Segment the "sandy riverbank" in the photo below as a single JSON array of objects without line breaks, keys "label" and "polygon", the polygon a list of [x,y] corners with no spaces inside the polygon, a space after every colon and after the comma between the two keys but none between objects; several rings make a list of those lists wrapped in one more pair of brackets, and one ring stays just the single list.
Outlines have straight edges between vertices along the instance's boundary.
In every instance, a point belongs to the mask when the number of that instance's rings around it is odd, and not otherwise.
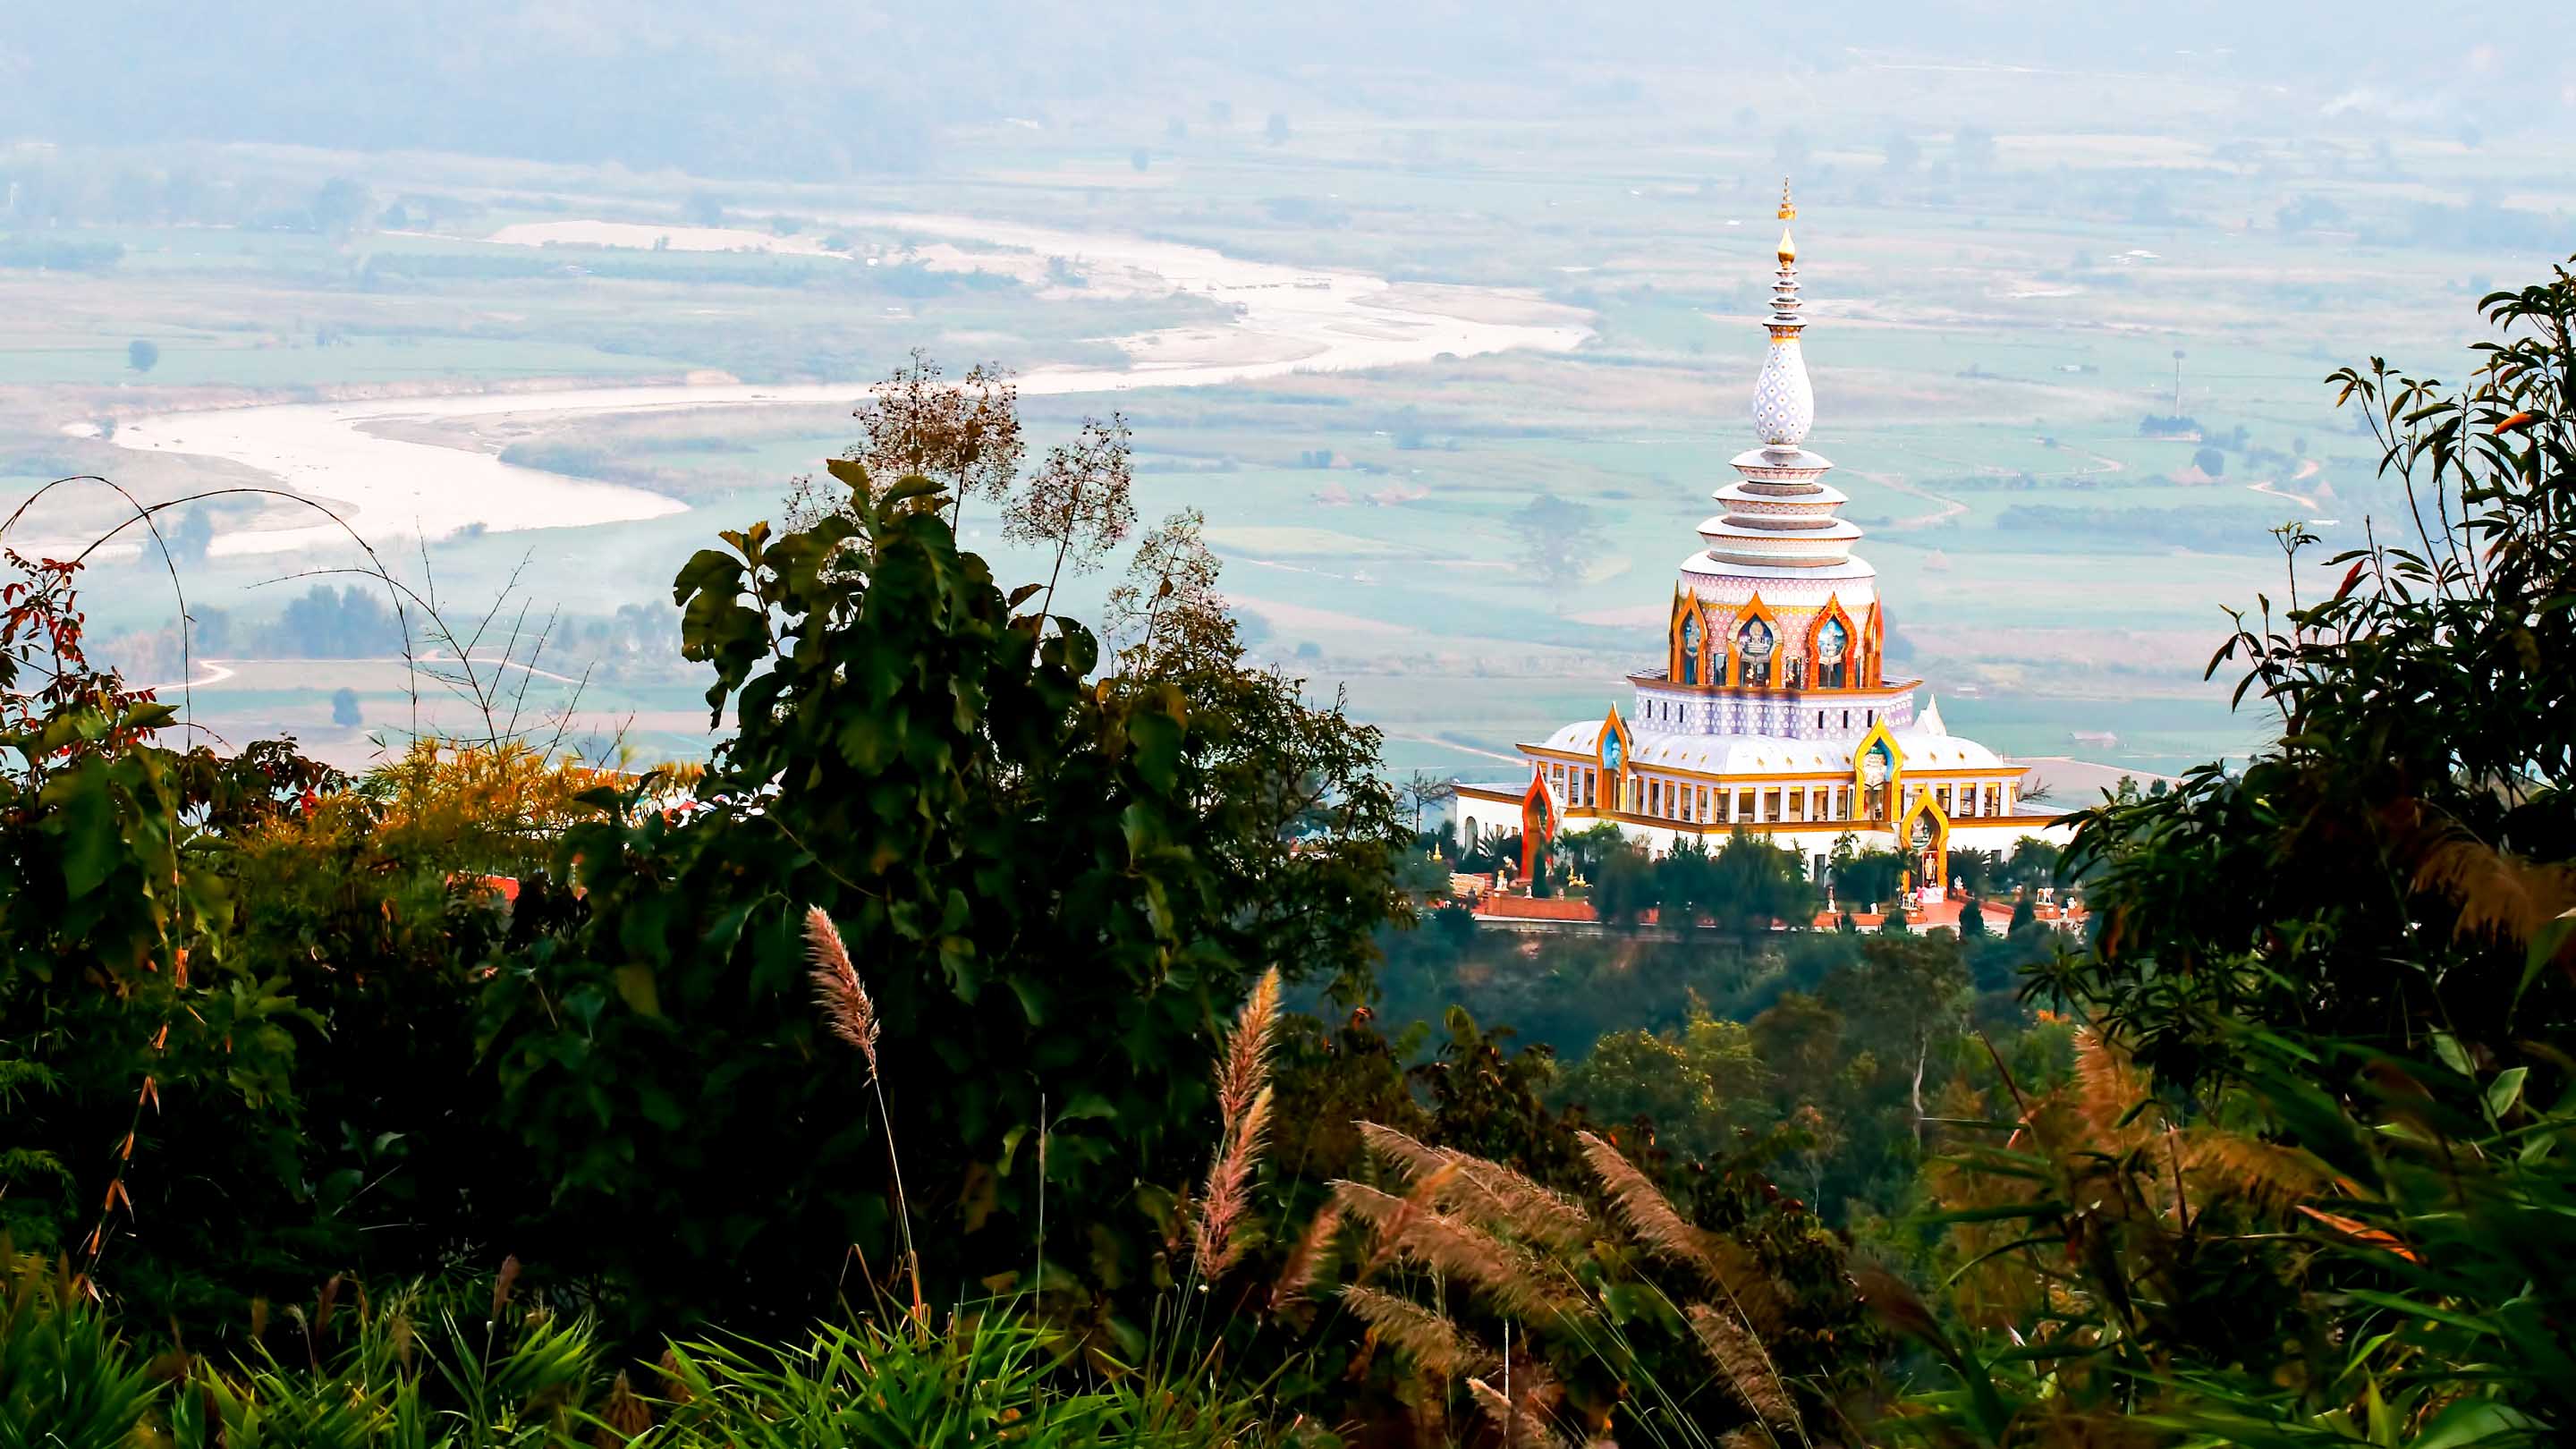
[{"label": "sandy riverbank", "polygon": [[[1145,387],[1208,386],[1299,372],[1376,368],[1519,349],[1570,350],[1589,336],[1588,314],[1519,293],[1458,287],[1394,286],[1379,277],[1245,260],[1200,247],[1141,238],[1083,234],[958,217],[887,215],[845,218],[851,224],[1007,248],[1014,268],[1060,256],[1082,268],[1210,296],[1235,308],[1233,326],[1179,328],[1115,339],[1133,361],[1126,369],[1051,367],[1024,374],[1020,390],[1031,395],[1106,393]],[[268,405],[154,415],[119,427],[112,441],[130,449],[223,458],[250,467],[307,496],[336,500],[352,527],[379,543],[399,534],[441,538],[474,525],[496,532],[620,523],[682,511],[684,504],[651,492],[505,464],[490,454],[422,441],[421,426],[456,419],[852,403],[865,389],[856,383],[781,386],[738,384],[605,387],[313,404]],[[214,552],[226,555],[277,553],[340,540],[335,526],[282,508],[215,541]],[[548,223],[551,239],[598,238],[611,223]]]}]

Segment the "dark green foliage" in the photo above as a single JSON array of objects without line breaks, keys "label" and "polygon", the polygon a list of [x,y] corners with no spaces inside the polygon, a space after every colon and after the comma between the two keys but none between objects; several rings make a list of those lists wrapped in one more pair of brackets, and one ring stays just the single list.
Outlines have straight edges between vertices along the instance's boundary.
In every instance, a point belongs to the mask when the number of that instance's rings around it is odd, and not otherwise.
[{"label": "dark green foliage", "polygon": [[1839,849],[1830,864],[1834,892],[1845,908],[1874,909],[1893,901],[1899,890],[1901,877],[1907,867],[1906,856],[1892,850],[1850,851]]},{"label": "dark green foliage", "polygon": [[532,1176],[552,1186],[514,1247],[549,1274],[616,1281],[634,1300],[619,1311],[655,1323],[712,1313],[735,1325],[800,1318],[826,1301],[854,1246],[879,1275],[897,1262],[886,1149],[866,1111],[862,1060],[826,1037],[808,1004],[801,911],[819,904],[839,922],[883,1025],[882,1077],[933,1291],[1032,1271],[1039,1196],[1037,1134],[1047,1131],[1047,1291],[1068,1296],[1151,1283],[1170,1206],[1162,1190],[1203,1167],[1215,1122],[1206,1069],[1216,1020],[1269,965],[1351,992],[1365,979],[1374,926],[1398,912],[1390,864],[1404,837],[1391,791],[1367,775],[1374,737],[1300,700],[1289,682],[1243,670],[1224,636],[1164,655],[1151,675],[1093,678],[1093,639],[1078,624],[1015,612],[981,560],[959,553],[926,485],[908,481],[782,537],[756,525],[692,559],[676,584],[688,654],[717,666],[709,703],[737,721],[682,821],[651,813],[574,828],[564,844],[588,898],[569,937],[541,942],[488,993],[482,1035]]},{"label": "dark green foliage", "polygon": [[[2560,1264],[2574,1250],[2563,1209],[2576,1190],[2575,970],[2569,761],[2576,758],[2570,613],[2576,606],[2576,279],[2562,268],[2551,282],[2484,301],[2497,330],[2468,389],[2454,394],[2373,363],[2330,379],[2364,413],[2413,509],[2413,538],[2338,555],[2333,593],[2261,605],[2211,663],[2246,667],[2238,692],[2278,712],[2279,738],[2234,771],[2205,766],[2166,792],[2126,790],[2086,814],[2069,860],[2101,922],[2091,948],[2046,963],[2028,989],[2099,1019],[2109,1045],[2085,1048],[2080,1101],[2033,1104],[2025,1087],[2000,1083],[2027,1135],[1967,1149],[1962,1231],[2004,1234],[1988,1272],[2053,1276],[2055,1304],[2018,1315],[2019,1343],[1927,1333],[1960,1385],[1918,1405],[1926,1435],[1954,1442],[2025,1443],[2014,1423],[2044,1414],[2074,1443],[2117,1425],[2139,1442],[2518,1444],[2561,1441],[2576,1416],[2576,1302]],[[2315,540],[2293,525],[2280,535],[2291,559]]]}]

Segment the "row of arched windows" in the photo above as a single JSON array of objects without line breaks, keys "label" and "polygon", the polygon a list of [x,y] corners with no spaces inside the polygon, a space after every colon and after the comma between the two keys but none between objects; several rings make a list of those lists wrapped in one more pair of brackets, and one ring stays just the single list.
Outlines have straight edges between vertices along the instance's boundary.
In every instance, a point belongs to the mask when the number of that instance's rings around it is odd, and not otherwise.
[{"label": "row of arched windows", "polygon": [[1873,688],[1881,683],[1878,646],[1882,628],[1876,604],[1871,604],[1865,627],[1856,626],[1837,599],[1829,598],[1802,641],[1785,638],[1776,617],[1757,595],[1733,616],[1722,633],[1710,627],[1702,601],[1689,594],[1677,594],[1671,632],[1668,677],[1685,686],[1820,689]]}]

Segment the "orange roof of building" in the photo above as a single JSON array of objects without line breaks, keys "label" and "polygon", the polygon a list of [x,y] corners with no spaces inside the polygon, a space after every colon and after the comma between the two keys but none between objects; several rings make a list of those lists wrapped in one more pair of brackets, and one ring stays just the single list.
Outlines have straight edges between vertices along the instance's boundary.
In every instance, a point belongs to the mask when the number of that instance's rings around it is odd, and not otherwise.
[{"label": "orange roof of building", "polygon": [[1598,921],[1597,913],[1588,901],[1563,898],[1537,898],[1511,895],[1487,894],[1478,901],[1475,910],[1477,915],[1500,919],[1548,920],[1584,922]]}]

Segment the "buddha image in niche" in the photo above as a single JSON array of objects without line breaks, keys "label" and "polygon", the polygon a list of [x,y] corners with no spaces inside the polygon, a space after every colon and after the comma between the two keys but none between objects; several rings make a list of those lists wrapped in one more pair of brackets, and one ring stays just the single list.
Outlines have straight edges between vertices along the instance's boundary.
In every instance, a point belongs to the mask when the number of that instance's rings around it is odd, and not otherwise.
[{"label": "buddha image in niche", "polygon": [[1756,617],[1747,621],[1739,630],[1737,643],[1740,657],[1742,682],[1749,685],[1768,685],[1771,681],[1775,636],[1768,623]]},{"label": "buddha image in niche", "polygon": [[1860,762],[1860,770],[1866,801],[1867,818],[1884,821],[1888,816],[1888,782],[1893,768],[1884,741],[1873,745]]}]

